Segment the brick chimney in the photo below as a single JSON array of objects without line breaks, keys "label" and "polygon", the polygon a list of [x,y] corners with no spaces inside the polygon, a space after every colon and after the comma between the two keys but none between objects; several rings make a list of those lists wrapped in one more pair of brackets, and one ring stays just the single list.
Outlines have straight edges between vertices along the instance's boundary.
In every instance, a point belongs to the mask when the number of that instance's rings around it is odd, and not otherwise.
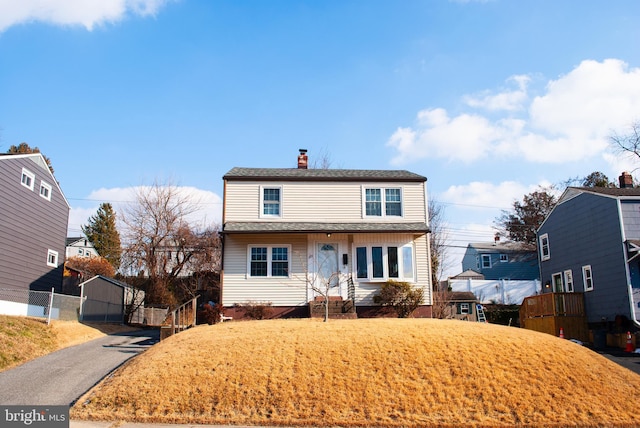
[{"label": "brick chimney", "polygon": [[630,173],[626,172],[622,172],[622,173],[619,177],[619,187],[622,188],[632,188],[633,186],[633,178]]},{"label": "brick chimney", "polygon": [[298,156],[298,169],[307,169],[308,162],[308,158],[306,154],[307,150],[305,149],[299,149],[300,154]]}]

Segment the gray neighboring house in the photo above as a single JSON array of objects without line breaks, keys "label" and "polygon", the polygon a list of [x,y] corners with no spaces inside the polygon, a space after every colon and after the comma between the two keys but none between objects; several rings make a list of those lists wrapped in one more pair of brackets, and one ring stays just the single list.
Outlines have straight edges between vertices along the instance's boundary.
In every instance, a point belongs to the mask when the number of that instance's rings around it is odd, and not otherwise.
[{"label": "gray neighboring house", "polygon": [[40,152],[31,154],[0,154],[0,288],[39,291],[50,291],[53,287],[58,293],[62,286],[65,245],[70,207],[57,181]]},{"label": "gray neighboring house", "polygon": [[144,302],[144,292],[117,280],[99,275],[97,275],[92,278],[79,284],[80,290],[80,296],[85,300],[81,303],[80,316],[80,320],[91,322],[124,323],[128,305],[134,304],[135,308],[143,308]]},{"label": "gray neighboring house", "polygon": [[502,243],[496,240],[494,243],[469,243],[462,260],[462,271],[473,271],[481,275],[487,280],[537,280],[540,276],[537,256],[535,246],[530,244],[518,242],[506,242]]},{"label": "gray neighboring house", "polygon": [[640,188],[633,188],[631,174],[623,173],[620,177],[620,188],[569,187],[564,191],[556,205],[537,231],[540,265],[540,269],[543,292],[584,292],[585,310],[590,327],[600,327],[604,323],[634,322],[636,328],[640,326],[640,220]]}]

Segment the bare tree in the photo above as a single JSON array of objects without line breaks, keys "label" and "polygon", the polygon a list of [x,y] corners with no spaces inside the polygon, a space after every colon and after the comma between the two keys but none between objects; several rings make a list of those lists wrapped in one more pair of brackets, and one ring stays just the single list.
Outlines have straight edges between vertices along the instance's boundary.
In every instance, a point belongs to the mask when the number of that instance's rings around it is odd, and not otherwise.
[{"label": "bare tree", "polygon": [[446,289],[438,289],[433,292],[433,299],[432,314],[433,318],[440,319],[447,319],[452,317],[451,300],[452,294],[450,290]]},{"label": "bare tree", "polygon": [[[321,297],[320,303],[323,307],[324,313],[324,322],[329,321],[329,304],[332,291],[339,287],[340,283],[343,279],[344,275],[339,272],[339,270],[333,271],[332,264],[327,260],[316,259],[314,256],[310,255],[306,261],[303,260],[305,286],[317,295]],[[313,301],[312,304],[317,304],[315,300]]]},{"label": "bare tree", "polygon": [[125,266],[129,271],[148,278],[146,290],[146,299],[148,303],[176,305],[177,301],[177,278],[187,276],[196,270],[198,265],[211,267],[220,261],[218,237],[217,231],[206,229],[201,232],[188,223],[187,217],[198,209],[197,202],[172,184],[160,184],[156,182],[152,186],[139,188],[135,203],[126,208],[123,217],[123,221],[126,227],[124,234],[125,240],[123,257]]},{"label": "bare tree", "polygon": [[443,272],[452,266],[447,257],[448,246],[447,242],[449,238],[448,234],[445,228],[444,209],[444,205],[430,198],[428,204],[428,210],[430,234],[429,233],[430,247],[431,270],[432,288],[434,291],[438,290],[439,282],[442,276]]},{"label": "bare tree", "polygon": [[620,135],[620,134],[614,132],[609,138],[610,144],[617,153],[633,157],[637,157],[640,161],[640,120],[634,122],[630,125],[628,133]]}]

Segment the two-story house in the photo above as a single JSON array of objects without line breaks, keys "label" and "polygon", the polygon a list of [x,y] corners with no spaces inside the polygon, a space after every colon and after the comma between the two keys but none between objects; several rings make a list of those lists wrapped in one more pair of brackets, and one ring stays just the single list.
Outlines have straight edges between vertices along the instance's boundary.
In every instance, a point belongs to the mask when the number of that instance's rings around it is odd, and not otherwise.
[{"label": "two-story house", "polygon": [[397,170],[307,169],[308,160],[305,150],[300,150],[297,168],[232,168],[224,177],[223,236],[223,268],[221,277],[222,303],[233,318],[241,317],[242,312],[233,310],[233,305],[248,302],[271,302],[275,316],[309,317],[309,303],[325,290],[335,299],[354,300],[358,316],[375,316],[381,308],[372,301],[383,282],[390,280],[405,281],[424,289],[424,305],[416,311],[416,316],[431,316],[431,297],[426,178],[412,172]]},{"label": "two-story house", "polygon": [[65,244],[70,206],[41,153],[0,155],[0,287],[10,289],[44,291],[60,290],[62,285]]},{"label": "two-story house", "polygon": [[98,257],[99,255],[93,244],[85,237],[66,237],[66,258],[73,257],[90,258],[94,257]]},{"label": "two-story house", "polygon": [[532,280],[539,279],[539,269],[536,249],[535,245],[519,242],[500,242],[497,238],[494,242],[484,243],[469,243],[465,251],[462,261],[462,271],[474,271],[480,274],[487,280],[499,280],[503,279],[512,280]]},{"label": "two-story house", "polygon": [[617,319],[625,319],[640,328],[640,210],[640,188],[633,188],[631,174],[623,173],[620,177],[620,188],[582,187],[570,187],[565,190],[558,202],[537,231],[541,278],[544,292],[570,293],[583,292],[587,320],[590,326],[600,326],[604,322],[612,323]]}]

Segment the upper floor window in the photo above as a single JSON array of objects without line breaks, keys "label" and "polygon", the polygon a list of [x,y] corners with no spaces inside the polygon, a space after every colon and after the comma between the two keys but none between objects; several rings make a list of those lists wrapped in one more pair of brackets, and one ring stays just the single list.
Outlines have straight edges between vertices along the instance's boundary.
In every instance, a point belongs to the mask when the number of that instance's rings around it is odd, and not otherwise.
[{"label": "upper floor window", "polygon": [[364,206],[365,216],[379,217],[388,216],[402,216],[402,197],[400,188],[364,188]]},{"label": "upper floor window", "polygon": [[40,196],[47,200],[51,201],[51,198],[52,186],[43,181],[41,181],[40,188]]},{"label": "upper floor window", "polygon": [[508,255],[504,253],[501,253],[500,256],[500,262],[508,262]]},{"label": "upper floor window", "polygon": [[58,267],[58,252],[49,249],[48,251],[47,258],[47,266],[54,267]]},{"label": "upper floor window", "polygon": [[34,190],[35,174],[23,167],[22,171],[21,180],[21,184],[26,187],[33,191]]},{"label": "upper floor window", "polygon": [[406,246],[402,247],[394,246],[364,246],[356,248],[356,266],[357,278],[361,279],[378,280],[390,279],[411,280],[414,278],[414,263],[413,250],[412,246]]},{"label": "upper floor window", "polygon": [[487,269],[492,267],[491,259],[491,255],[489,254],[484,254],[482,255],[481,256],[481,266],[483,269]]},{"label": "upper floor window", "polygon": [[285,277],[289,276],[290,268],[290,250],[289,246],[254,246],[249,248],[249,276],[254,277]]},{"label": "upper floor window", "polygon": [[548,234],[544,234],[539,237],[539,248],[541,261],[549,260],[550,258],[550,254],[549,241]]},{"label": "upper floor window", "polygon": [[262,216],[273,217],[281,217],[281,187],[262,187],[262,194],[261,203],[262,207],[261,210]]},{"label": "upper floor window", "polygon": [[584,290],[587,291],[592,291],[593,289],[593,285],[592,270],[590,265],[587,265],[582,267],[583,278],[584,284]]}]

